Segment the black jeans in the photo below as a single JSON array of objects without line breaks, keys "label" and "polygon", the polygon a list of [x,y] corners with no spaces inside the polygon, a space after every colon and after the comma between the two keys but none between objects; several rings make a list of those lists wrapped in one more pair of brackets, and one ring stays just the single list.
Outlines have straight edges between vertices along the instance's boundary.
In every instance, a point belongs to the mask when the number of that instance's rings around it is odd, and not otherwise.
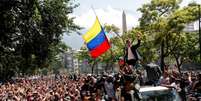
[{"label": "black jeans", "polygon": [[133,65],[131,66],[135,67],[137,60],[133,59],[129,60],[128,60],[125,62],[129,65]]}]

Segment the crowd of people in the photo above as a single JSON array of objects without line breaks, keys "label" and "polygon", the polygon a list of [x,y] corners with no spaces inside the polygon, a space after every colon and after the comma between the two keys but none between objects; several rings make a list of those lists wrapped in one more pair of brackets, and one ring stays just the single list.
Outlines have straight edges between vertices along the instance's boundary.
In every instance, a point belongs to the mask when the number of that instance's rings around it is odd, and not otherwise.
[{"label": "crowd of people", "polygon": [[201,76],[200,72],[190,71],[182,72],[180,75],[180,73],[173,70],[174,71],[168,72],[170,73],[166,72],[164,73],[159,80],[159,85],[169,87],[175,89],[178,94],[181,100],[182,101],[199,101],[201,98]]},{"label": "crowd of people", "polygon": [[[81,74],[77,75],[65,74],[61,74],[45,76],[41,76],[28,78],[20,78],[16,79],[11,82],[7,82],[0,85],[0,101],[132,101],[136,100],[140,101],[143,97],[140,92],[140,86],[148,86],[146,85],[155,86],[164,86],[170,89],[172,89],[176,92],[175,94],[179,95],[179,101],[196,101],[201,98],[201,76],[200,72],[190,71],[180,73],[174,70],[169,70],[165,69],[162,73],[159,66],[156,68],[140,67],[138,61],[141,58],[137,50],[140,45],[141,41],[140,34],[137,34],[138,43],[136,45],[132,45],[131,41],[129,40],[126,41],[126,46],[124,50],[124,57],[119,61],[119,65],[120,69],[118,73],[111,75],[111,73],[103,73],[99,75],[95,75],[87,74],[88,75]],[[154,67],[153,65],[150,67]]]},{"label": "crowd of people", "polygon": [[82,84],[82,79],[74,80],[68,79],[70,78],[64,75],[63,75],[61,76],[56,76],[56,78],[51,76],[40,77],[34,78],[25,78],[17,79],[12,82],[8,82],[0,86],[0,97],[1,101],[79,101],[80,97],[80,92]]},{"label": "crowd of people", "polygon": [[[105,73],[102,75],[89,75],[91,74],[85,75],[64,75],[66,74],[51,76],[41,76],[33,78],[24,78],[16,79],[11,82],[7,82],[0,85],[0,100],[3,101],[132,101],[132,95],[126,91],[134,90],[134,81],[138,82],[142,86],[150,84],[151,83],[147,83],[144,72],[140,70],[136,72],[135,76],[130,76],[125,74],[126,70],[128,72],[129,68],[116,74],[112,75]],[[181,101],[196,101],[200,97],[201,91],[201,74],[198,72],[183,72],[180,74],[174,70],[170,72],[164,72],[163,74],[157,82],[157,85],[159,85],[175,89],[180,96]],[[122,77],[123,78],[128,80],[123,81]]]}]

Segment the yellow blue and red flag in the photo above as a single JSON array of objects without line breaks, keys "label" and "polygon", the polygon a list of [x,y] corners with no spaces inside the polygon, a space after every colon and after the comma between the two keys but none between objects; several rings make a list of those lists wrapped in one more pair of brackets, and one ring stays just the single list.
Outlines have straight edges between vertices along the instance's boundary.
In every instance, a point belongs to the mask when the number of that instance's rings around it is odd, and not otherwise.
[{"label": "yellow blue and red flag", "polygon": [[83,35],[83,38],[86,44],[92,58],[96,58],[105,52],[110,48],[110,45],[108,40],[105,34],[104,30],[101,25],[97,17],[96,16],[96,20],[92,27],[91,27],[87,33]]}]

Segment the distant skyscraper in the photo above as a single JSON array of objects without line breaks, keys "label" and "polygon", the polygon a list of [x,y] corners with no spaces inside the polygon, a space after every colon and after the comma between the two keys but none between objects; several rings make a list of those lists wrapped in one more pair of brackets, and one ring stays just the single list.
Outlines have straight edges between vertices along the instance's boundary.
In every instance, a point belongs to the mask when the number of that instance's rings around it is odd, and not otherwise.
[{"label": "distant skyscraper", "polygon": [[126,15],[124,11],[123,10],[122,17],[122,33],[128,32],[127,31],[127,26],[126,19]]}]

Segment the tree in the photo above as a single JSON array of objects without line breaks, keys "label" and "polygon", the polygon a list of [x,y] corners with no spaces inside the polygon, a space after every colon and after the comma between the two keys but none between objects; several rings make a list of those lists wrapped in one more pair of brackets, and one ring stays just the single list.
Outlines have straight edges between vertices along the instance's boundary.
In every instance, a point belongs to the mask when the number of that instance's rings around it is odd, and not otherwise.
[{"label": "tree", "polygon": [[[105,66],[111,67],[112,67],[112,66],[119,58],[120,57],[124,57],[124,50],[126,46],[126,43],[125,43],[127,39],[130,39],[131,41],[131,43],[135,44],[137,39],[136,40],[136,35],[137,33],[141,33],[142,41],[142,43],[144,43],[146,39],[145,34],[143,34],[141,30],[138,27],[134,28],[133,28],[125,33],[121,35],[120,35],[119,31],[119,27],[118,29],[115,25],[105,25],[106,32],[114,34],[116,34],[116,36],[111,38],[110,41],[112,48],[111,46],[110,51],[106,52],[107,53],[103,55],[104,57],[100,56],[102,57],[102,61],[103,59],[107,65]],[[149,55],[148,51],[145,51],[143,50],[146,49],[142,44],[141,47],[139,49],[140,52],[144,54],[145,54],[145,52],[147,52]],[[142,56],[144,62],[145,61],[147,61],[144,59],[147,59],[147,56],[139,54]]]},{"label": "tree", "polygon": [[152,41],[154,42],[154,46],[157,46],[157,49],[160,49],[161,56],[160,54],[161,65],[162,71],[165,64],[165,60],[164,62],[165,57],[168,57],[173,51],[177,49],[177,45],[181,43],[179,43],[180,38],[179,37],[183,30],[185,24],[189,23],[197,19],[198,9],[193,5],[189,5],[189,6],[182,9],[179,9],[179,5],[181,2],[181,0],[152,0],[151,3],[143,5],[144,6],[138,10],[142,13],[142,17],[139,19],[140,23],[140,28],[147,34],[149,34],[146,36],[150,36],[156,40]]},{"label": "tree", "polygon": [[167,52],[164,52],[165,44],[165,39],[170,40],[165,36],[168,32],[167,27],[167,19],[168,15],[172,13],[177,9],[178,9],[180,1],[176,0],[167,1],[163,0],[152,0],[151,3],[143,5],[143,7],[138,10],[141,11],[142,15],[143,16],[139,19],[140,21],[140,28],[145,31],[146,31],[150,34],[154,33],[156,35],[150,35],[153,36],[155,39],[155,44],[159,44],[161,49],[161,67],[163,71],[164,63],[164,58],[168,55]]},{"label": "tree", "polygon": [[[119,42],[114,39],[120,39],[117,37],[113,37],[115,38],[112,38],[109,40],[111,47],[109,50],[97,58],[95,59],[91,58],[91,57],[86,46],[81,47],[81,51],[78,53],[77,58],[80,60],[84,61],[88,60],[87,61],[89,65],[89,66],[92,70],[92,72],[94,68],[98,63],[102,63],[105,64],[105,70],[111,69],[111,66],[112,68],[115,61],[115,59],[119,56],[118,53],[119,55],[119,50],[117,50],[117,47],[113,44],[118,44]],[[114,25],[109,25],[105,24],[104,27],[105,32],[108,34],[119,34],[119,28]]]},{"label": "tree", "polygon": [[[199,18],[198,14],[198,10],[197,5],[198,4],[192,3],[188,5],[188,6],[181,9],[176,10],[172,15],[170,15],[168,23],[171,31],[171,36],[170,36],[172,40],[168,43],[170,48],[168,49],[170,49],[169,53],[175,57],[177,65],[179,71],[180,73],[180,69],[183,62],[189,60],[191,55],[197,53],[198,49],[198,48],[195,47],[198,46],[198,41],[195,40],[199,37],[193,33],[187,33],[183,31],[185,25],[198,19]],[[197,55],[194,55],[194,57],[197,57]],[[190,49],[195,49],[193,50],[188,50]]]},{"label": "tree", "polygon": [[80,50],[76,56],[76,58],[79,58],[77,59],[84,62],[88,62],[87,63],[91,69],[92,71],[93,74],[94,69],[97,64],[99,60],[98,58],[96,59],[92,58],[90,55],[88,50],[86,46],[82,46]]},{"label": "tree", "polygon": [[[102,60],[105,60],[106,66],[110,67],[114,67],[112,66],[119,58],[120,57],[124,57],[124,50],[126,46],[126,40],[129,39],[131,40],[131,43],[135,44],[137,40],[136,38],[136,34],[141,33],[142,41],[142,43],[144,43],[146,39],[144,38],[146,38],[144,34],[142,32],[138,27],[134,28],[133,28],[125,33],[121,35],[119,33],[119,28],[118,28],[114,25],[105,25],[105,28],[108,33],[111,32],[112,34],[116,34],[116,36],[111,38],[110,41],[112,48],[111,46],[110,51],[106,52],[107,53],[102,56],[104,56]],[[140,52],[142,51],[144,47],[141,47],[139,48]],[[148,58],[143,55],[140,55],[144,58],[142,59],[146,59]],[[147,52],[148,51],[143,51],[143,53]]]},{"label": "tree", "polygon": [[181,72],[181,65],[185,62],[190,62],[195,61],[197,60],[193,58],[198,57],[195,55],[199,54],[198,47],[196,46],[199,46],[195,44],[199,43],[196,41],[198,40],[197,33],[187,33],[183,32],[182,34],[181,32],[179,39],[176,40],[179,40],[179,44],[177,44],[177,46],[176,50],[173,50],[171,54],[171,56],[173,56],[175,58],[176,62],[179,72]]},{"label": "tree", "polygon": [[70,49],[72,47],[67,46],[64,42],[59,42],[56,46],[54,45],[50,45],[49,50],[48,60],[47,64],[48,62],[48,67],[46,68],[52,69],[54,71],[56,70],[57,71],[62,68],[64,68],[63,61],[62,62],[62,57],[63,53],[64,53]]},{"label": "tree", "polygon": [[48,57],[50,53],[49,49],[51,45],[56,46],[60,41],[64,32],[69,32],[78,30],[80,28],[74,24],[73,19],[75,19],[68,16],[73,12],[73,9],[78,6],[74,4],[69,0],[11,0],[4,0],[0,2],[0,31],[1,35],[0,40],[0,55],[1,53],[0,62],[1,74],[0,78],[6,78],[10,74],[14,74],[10,72],[15,71],[25,73],[29,70],[35,71],[34,70],[39,67],[43,67],[48,61]]}]

